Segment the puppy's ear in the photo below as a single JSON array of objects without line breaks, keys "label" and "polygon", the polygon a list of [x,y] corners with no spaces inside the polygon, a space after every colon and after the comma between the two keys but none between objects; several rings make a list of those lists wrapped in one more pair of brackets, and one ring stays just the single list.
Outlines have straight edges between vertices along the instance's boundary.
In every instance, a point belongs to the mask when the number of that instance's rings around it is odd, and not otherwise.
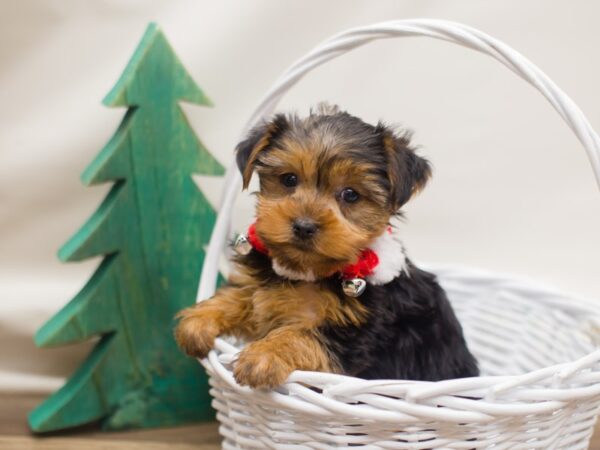
[{"label": "puppy's ear", "polygon": [[236,146],[236,161],[243,178],[243,189],[247,188],[251,179],[259,153],[265,150],[271,145],[276,138],[289,128],[289,122],[285,115],[281,114],[277,114],[270,122],[266,122],[257,126],[250,131],[245,139]]},{"label": "puppy's ear", "polygon": [[424,158],[417,155],[410,144],[410,135],[407,133],[400,135],[395,134],[392,130],[380,124],[379,126],[383,134],[383,143],[388,159],[388,175],[391,187],[391,205],[393,210],[396,211],[410,199],[415,194],[422,190],[431,176],[431,167],[428,161]]}]

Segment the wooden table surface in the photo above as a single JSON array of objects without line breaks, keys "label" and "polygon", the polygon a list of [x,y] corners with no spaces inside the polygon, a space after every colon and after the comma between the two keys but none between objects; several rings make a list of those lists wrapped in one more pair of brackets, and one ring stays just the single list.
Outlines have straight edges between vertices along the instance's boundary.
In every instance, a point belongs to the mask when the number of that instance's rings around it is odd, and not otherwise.
[{"label": "wooden table surface", "polygon": [[[26,414],[43,399],[40,395],[10,394],[0,394],[0,450],[216,450],[220,448],[220,440],[217,423],[208,423],[172,428],[103,433],[93,427],[89,427],[72,432],[55,434],[43,438],[32,436],[26,424]],[[600,450],[600,424],[590,446],[590,450]]]},{"label": "wooden table surface", "polygon": [[100,432],[96,427],[87,427],[74,432],[58,433],[42,438],[31,435],[26,423],[27,413],[42,400],[43,396],[37,395],[0,394],[0,450],[7,450],[187,450],[219,450],[221,438],[218,433],[218,426],[216,422],[161,429],[150,429],[121,432]]}]

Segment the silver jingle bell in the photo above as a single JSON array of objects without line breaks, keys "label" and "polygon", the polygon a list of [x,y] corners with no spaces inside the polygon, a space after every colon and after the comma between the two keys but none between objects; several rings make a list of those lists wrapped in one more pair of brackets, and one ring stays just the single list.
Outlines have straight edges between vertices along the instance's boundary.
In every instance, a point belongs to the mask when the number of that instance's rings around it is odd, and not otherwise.
[{"label": "silver jingle bell", "polygon": [[245,235],[239,235],[236,239],[233,247],[235,252],[239,254],[244,256],[249,254],[250,253],[252,249],[252,245],[251,244]]},{"label": "silver jingle bell", "polygon": [[345,295],[355,298],[360,296],[365,290],[367,284],[365,280],[361,278],[352,278],[354,279],[342,280],[342,288]]}]

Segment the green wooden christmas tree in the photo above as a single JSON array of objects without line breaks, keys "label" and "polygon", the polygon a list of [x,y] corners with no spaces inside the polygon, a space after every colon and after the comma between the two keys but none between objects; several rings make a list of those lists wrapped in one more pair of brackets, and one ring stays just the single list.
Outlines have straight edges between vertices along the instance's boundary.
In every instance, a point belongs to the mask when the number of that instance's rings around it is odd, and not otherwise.
[{"label": "green wooden christmas tree", "polygon": [[115,134],[81,176],[87,185],[111,181],[114,185],[98,209],[76,234],[59,250],[59,258],[64,261],[76,261],[100,255],[105,255],[97,270],[79,293],[38,331],[34,339],[39,347],[55,346],[100,337],[93,351],[63,387],[35,409],[29,416],[30,427],[37,432],[62,429],[100,420],[105,429],[160,426],[213,418],[205,373],[197,362],[181,355],[172,337],[173,318],[177,311],[193,303],[204,255],[203,250],[214,224],[215,214],[190,174],[221,175],[224,169],[200,143],[179,106],[178,100],[208,106],[208,100],[186,71],[157,26],[151,24],[120,79],[104,100],[104,105],[129,108]]}]

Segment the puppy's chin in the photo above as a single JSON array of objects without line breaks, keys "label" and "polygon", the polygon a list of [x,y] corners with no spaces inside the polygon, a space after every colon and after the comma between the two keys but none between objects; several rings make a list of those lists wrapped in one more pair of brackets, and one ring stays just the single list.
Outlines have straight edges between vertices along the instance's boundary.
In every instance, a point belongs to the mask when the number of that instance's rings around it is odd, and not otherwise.
[{"label": "puppy's chin", "polygon": [[340,270],[346,265],[356,259],[356,255],[352,254],[347,257],[335,257],[323,254],[317,250],[316,245],[310,241],[298,242],[294,241],[283,245],[278,245],[270,249],[273,258],[281,265],[286,268],[294,271],[303,273],[310,272],[318,278],[322,278],[327,277]]}]

